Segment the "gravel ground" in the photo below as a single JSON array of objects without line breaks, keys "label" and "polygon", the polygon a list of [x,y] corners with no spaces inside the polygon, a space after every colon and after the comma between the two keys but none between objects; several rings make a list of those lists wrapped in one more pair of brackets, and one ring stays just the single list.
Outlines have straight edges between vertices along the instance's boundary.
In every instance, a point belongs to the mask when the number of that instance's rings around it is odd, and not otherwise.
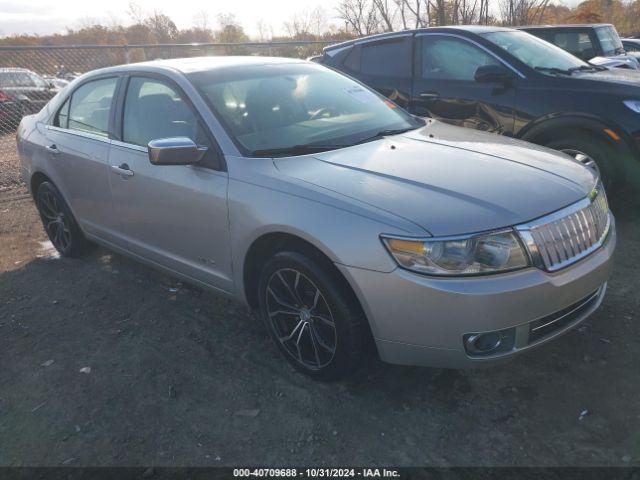
[{"label": "gravel ground", "polygon": [[0,133],[0,191],[16,188],[22,184],[19,174],[18,162],[19,161],[16,149],[15,138],[15,133],[4,134]]},{"label": "gravel ground", "polygon": [[183,284],[99,247],[80,260],[58,259],[46,239],[31,200],[23,197],[25,189],[15,187],[15,174],[2,163],[2,190],[0,195],[0,465],[157,465],[161,466],[354,464],[367,465],[569,465],[640,465],[640,329],[637,318],[640,311],[637,268],[640,258],[637,206],[618,212],[619,245],[613,275],[602,308],[580,328],[554,342],[496,368],[474,371],[460,371],[390,366],[375,362],[352,381],[328,384],[316,383],[293,371],[278,354],[260,323],[240,305]]}]

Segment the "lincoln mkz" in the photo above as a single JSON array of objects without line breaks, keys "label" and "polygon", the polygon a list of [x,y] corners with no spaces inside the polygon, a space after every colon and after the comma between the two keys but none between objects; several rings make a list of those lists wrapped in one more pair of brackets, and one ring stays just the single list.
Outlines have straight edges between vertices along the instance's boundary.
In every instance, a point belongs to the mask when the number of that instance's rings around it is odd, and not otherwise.
[{"label": "lincoln mkz", "polygon": [[216,57],[160,61],[108,68],[84,74],[55,96],[38,114],[23,118],[17,137],[23,172],[51,242],[63,256],[79,256],[94,242],[163,270],[183,280],[239,299],[258,312],[279,350],[298,369],[318,379],[338,378],[353,371],[372,350],[389,363],[459,368],[490,364],[548,342],[579,324],[599,306],[605,293],[615,241],[614,219],[595,171],[560,153],[528,143],[413,116],[366,86],[321,65],[298,60],[251,57]]}]

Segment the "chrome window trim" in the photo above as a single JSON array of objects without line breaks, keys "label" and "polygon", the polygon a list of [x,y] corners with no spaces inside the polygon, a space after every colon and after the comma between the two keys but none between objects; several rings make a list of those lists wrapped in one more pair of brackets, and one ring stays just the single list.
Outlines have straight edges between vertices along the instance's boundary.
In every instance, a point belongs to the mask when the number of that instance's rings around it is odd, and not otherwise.
[{"label": "chrome window trim", "polygon": [[111,145],[114,146],[131,149],[132,150],[139,151],[144,153],[148,153],[148,148],[139,145],[121,141],[113,139],[111,142]]},{"label": "chrome window trim", "polygon": [[416,38],[420,37],[429,36],[447,36],[457,38],[470,43],[474,45],[487,53],[496,59],[501,63],[518,75],[520,78],[524,79],[527,77],[517,69],[493,52],[477,42],[471,39],[461,35],[451,33],[439,32],[434,32],[430,33],[420,33],[416,35]]},{"label": "chrome window trim", "polygon": [[[611,211],[607,212],[606,226],[602,235],[594,244],[577,255],[556,264],[551,267],[546,266],[537,245],[532,236],[531,230],[559,220],[584,209],[590,206],[596,198],[585,197],[581,200],[564,208],[545,216],[526,223],[520,224],[514,227],[524,243],[526,248],[530,254],[533,265],[545,271],[551,272],[555,272],[575,263],[585,258],[604,245],[611,232],[613,223]],[[604,189],[600,190],[604,195]]]},{"label": "chrome window trim", "polygon": [[367,38],[360,40],[354,41],[353,46],[360,45],[381,43],[386,41],[399,39],[413,36],[413,33],[400,33],[386,36],[382,36],[378,38]]},{"label": "chrome window trim", "polygon": [[108,136],[104,136],[89,132],[78,130],[59,127],[50,124],[46,124],[45,127],[48,130],[60,132],[80,137],[98,141],[106,143],[111,145],[111,140]]}]

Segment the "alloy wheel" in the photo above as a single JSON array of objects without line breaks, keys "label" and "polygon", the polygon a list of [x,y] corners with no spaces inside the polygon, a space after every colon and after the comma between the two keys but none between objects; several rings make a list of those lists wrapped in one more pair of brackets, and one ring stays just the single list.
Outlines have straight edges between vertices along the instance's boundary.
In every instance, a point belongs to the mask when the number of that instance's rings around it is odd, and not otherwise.
[{"label": "alloy wheel", "polygon": [[576,160],[594,171],[600,177],[601,172],[595,160],[585,153],[575,149],[561,149],[560,151],[572,157]]},{"label": "alloy wheel", "polygon": [[43,220],[44,227],[53,245],[60,251],[64,251],[68,249],[71,243],[71,228],[69,220],[62,209],[59,201],[53,193],[46,191],[38,194],[38,208]]},{"label": "alloy wheel", "polygon": [[284,268],[276,271],[271,275],[267,283],[265,304],[268,320],[278,340],[286,352],[303,367],[312,370],[320,370],[332,361],[336,353],[337,337],[334,318],[328,303],[320,290],[311,279],[299,271],[291,268]]}]

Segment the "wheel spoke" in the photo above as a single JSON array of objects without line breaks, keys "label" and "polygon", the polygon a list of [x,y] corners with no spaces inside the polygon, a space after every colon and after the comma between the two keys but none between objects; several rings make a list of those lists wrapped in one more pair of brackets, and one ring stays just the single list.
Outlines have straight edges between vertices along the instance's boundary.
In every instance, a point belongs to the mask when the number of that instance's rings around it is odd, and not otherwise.
[{"label": "wheel spoke", "polygon": [[298,330],[301,326],[304,326],[304,321],[300,320],[296,325],[289,335],[288,335],[284,337],[280,337],[281,342],[286,342],[292,340]]},{"label": "wheel spoke", "polygon": [[285,315],[299,316],[300,315],[299,312],[295,311],[280,310],[276,310],[272,312],[269,312],[269,316],[272,317],[273,317],[280,314]]},{"label": "wheel spoke", "polygon": [[52,225],[57,223],[57,219],[50,219],[52,220],[48,221],[44,224],[45,228],[45,230],[49,231],[52,226]]},{"label": "wheel spoke", "polygon": [[44,195],[43,199],[46,205],[50,212],[51,212],[55,215],[57,215],[58,211],[57,206],[54,202],[51,196],[52,195],[47,194],[45,195]]},{"label": "wheel spoke", "polygon": [[54,238],[52,242],[58,246],[60,246],[60,242],[59,241],[61,232],[61,228],[59,223],[57,222],[54,224],[56,225]]},{"label": "wheel spoke", "polygon": [[[287,283],[280,271],[276,273],[278,277],[287,290],[289,294],[295,303],[299,305],[303,303],[302,302],[298,296],[292,289],[288,282]],[[296,273],[299,275],[298,271]]]},{"label": "wheel spoke", "polygon": [[309,332],[309,337],[311,341],[314,352],[315,360],[316,358],[316,363],[319,368],[322,366],[322,363],[319,356],[318,349],[316,342],[315,334],[314,334],[312,326],[309,324],[307,324],[307,328]]},{"label": "wheel spoke", "polygon": [[47,202],[41,201],[40,204],[40,209],[43,215],[47,218],[53,219],[57,218],[57,213],[52,210],[51,210],[50,206],[45,203]]},{"label": "wheel spoke", "polygon": [[49,210],[41,201],[40,208],[41,206],[40,211],[43,216],[49,220],[55,220],[57,219],[57,215]]},{"label": "wheel spoke", "polygon": [[312,334],[312,336],[318,344],[321,347],[328,352],[332,354],[336,353],[335,352],[335,347],[333,347],[333,348],[326,343],[319,333],[318,333],[313,325],[310,325],[310,330]]},{"label": "wheel spoke", "polygon": [[296,340],[296,347],[298,355],[298,358],[301,363],[304,363],[300,347],[300,342],[302,335],[304,331],[304,322],[302,322],[303,326],[300,330]]},{"label": "wheel spoke", "polygon": [[312,311],[316,309],[317,307],[318,301],[321,295],[319,289],[316,288],[316,291],[314,297],[313,304],[311,308]]},{"label": "wheel spoke", "polygon": [[62,225],[62,237],[64,241],[64,248],[68,247],[70,245],[71,241],[71,235],[69,230],[64,227],[64,225]]},{"label": "wheel spoke", "polygon": [[316,319],[333,328],[335,328],[335,324],[332,320],[325,317],[326,316],[314,314],[311,318],[314,319]]},{"label": "wheel spoke", "polygon": [[280,306],[284,307],[289,310],[296,310],[298,309],[294,306],[284,301],[269,287],[267,287],[267,291]]}]

